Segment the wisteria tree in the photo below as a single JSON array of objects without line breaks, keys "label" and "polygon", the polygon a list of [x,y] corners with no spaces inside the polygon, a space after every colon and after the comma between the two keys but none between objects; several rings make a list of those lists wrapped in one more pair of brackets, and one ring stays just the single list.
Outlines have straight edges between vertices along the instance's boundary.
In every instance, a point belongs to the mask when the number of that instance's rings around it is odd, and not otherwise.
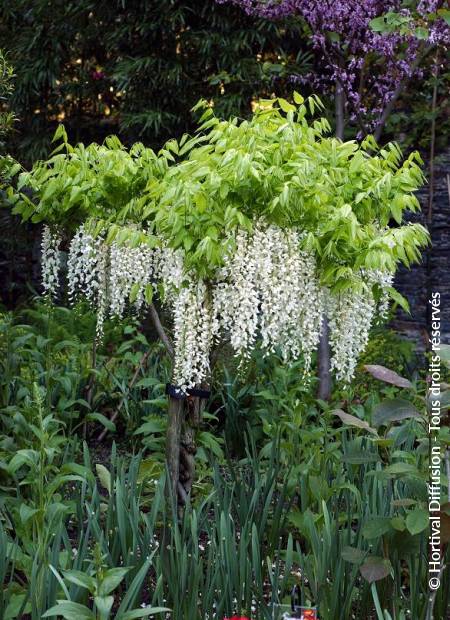
[{"label": "wisteria tree", "polygon": [[[378,150],[373,140],[343,142],[328,135],[330,129],[326,119],[307,120],[321,104],[315,96],[305,101],[295,92],[295,106],[282,99],[261,102],[250,121],[220,120],[206,104],[197,135],[169,141],[158,154],[138,143],[127,151],[115,136],[100,144],[69,146],[62,127],[57,134],[64,142],[48,160],[19,175],[18,189],[9,191],[17,212],[26,220],[45,223],[42,247],[43,283],[46,294],[54,296],[60,283],[60,247],[68,242],[67,284],[70,300],[85,296],[97,310],[99,339],[105,316],[120,316],[128,309],[140,314],[149,311],[173,364],[172,384],[168,386],[167,460],[171,483],[181,505],[188,499],[194,477],[195,435],[208,392],[214,358],[219,347],[228,346],[243,363],[258,343],[268,352],[279,351],[287,363],[302,357],[307,378],[322,329],[323,316],[328,319],[332,352],[331,365],[338,382],[351,381],[359,355],[366,345],[370,327],[377,316],[384,316],[390,299],[406,303],[391,285],[398,263],[409,264],[420,259],[420,248],[427,243],[427,231],[418,224],[402,224],[404,212],[420,208],[414,193],[423,181],[417,153],[404,160],[396,144]],[[172,320],[163,325],[158,307],[167,308]],[[387,226],[392,217],[398,225]]]}]

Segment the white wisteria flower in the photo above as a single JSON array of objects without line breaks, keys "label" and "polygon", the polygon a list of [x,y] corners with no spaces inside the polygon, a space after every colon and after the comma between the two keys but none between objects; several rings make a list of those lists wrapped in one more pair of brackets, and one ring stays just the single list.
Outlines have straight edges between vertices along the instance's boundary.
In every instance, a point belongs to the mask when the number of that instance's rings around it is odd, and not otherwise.
[{"label": "white wisteria flower", "polygon": [[61,241],[61,237],[58,231],[50,229],[48,225],[44,225],[43,229],[41,247],[41,264],[42,284],[44,289],[44,293],[52,298],[55,297],[59,284],[60,254],[59,248]]}]

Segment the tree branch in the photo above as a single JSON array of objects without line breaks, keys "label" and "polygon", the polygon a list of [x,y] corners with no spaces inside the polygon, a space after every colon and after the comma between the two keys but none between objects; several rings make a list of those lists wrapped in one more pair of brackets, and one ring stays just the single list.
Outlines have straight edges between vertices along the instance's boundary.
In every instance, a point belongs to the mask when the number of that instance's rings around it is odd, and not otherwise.
[{"label": "tree branch", "polygon": [[336,137],[342,141],[344,140],[345,118],[345,99],[344,90],[341,81],[338,79],[336,79],[335,96],[335,111],[336,133]]},{"label": "tree branch", "polygon": [[165,347],[170,357],[173,359],[175,354],[173,345],[164,328],[162,324],[158,313],[153,303],[150,306],[150,312],[153,323],[158,335]]},{"label": "tree branch", "polygon": [[427,54],[432,50],[434,46],[430,46],[425,48],[422,54],[418,54],[415,60],[411,65],[410,75],[401,80],[394,91],[391,98],[384,108],[374,133],[374,137],[377,142],[380,140],[383,130],[397,100],[409,82],[413,74]]}]

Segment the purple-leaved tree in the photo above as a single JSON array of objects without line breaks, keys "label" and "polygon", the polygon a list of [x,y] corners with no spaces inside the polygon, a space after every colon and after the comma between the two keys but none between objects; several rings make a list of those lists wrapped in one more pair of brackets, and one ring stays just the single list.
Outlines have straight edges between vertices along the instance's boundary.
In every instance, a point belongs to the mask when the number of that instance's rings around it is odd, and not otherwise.
[{"label": "purple-leaved tree", "polygon": [[334,95],[336,103],[336,135],[343,138],[346,120],[356,124],[362,136],[372,131],[376,139],[380,138],[389,115],[399,97],[412,78],[420,75],[423,59],[436,47],[450,45],[450,11],[445,0],[216,0],[220,3],[231,2],[240,6],[248,13],[272,19],[299,17],[307,24],[318,62],[314,73],[307,76],[291,76],[294,82],[308,80],[315,90]]}]

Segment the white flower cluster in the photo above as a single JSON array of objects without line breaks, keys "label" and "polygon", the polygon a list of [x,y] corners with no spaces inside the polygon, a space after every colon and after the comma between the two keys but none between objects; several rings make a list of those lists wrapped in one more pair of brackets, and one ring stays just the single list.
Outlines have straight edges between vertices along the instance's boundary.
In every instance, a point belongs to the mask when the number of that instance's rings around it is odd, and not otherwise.
[{"label": "white flower cluster", "polygon": [[108,309],[108,268],[110,247],[106,243],[102,243],[98,250],[97,266],[98,272],[98,282],[99,284],[97,292],[97,319],[96,332],[97,340],[101,341],[103,334],[103,329],[104,321],[106,317]]},{"label": "white flower cluster", "polygon": [[[149,286],[163,294],[163,301],[172,311],[175,354],[173,381],[184,388],[200,384],[208,377],[210,353],[214,342],[228,338],[237,356],[248,358],[258,339],[267,352],[279,350],[286,361],[303,356],[307,370],[319,340],[323,316],[328,316],[332,351],[332,366],[338,379],[348,381],[352,378],[358,357],[367,343],[370,326],[377,310],[371,287],[377,284],[383,292],[377,311],[387,312],[388,289],[392,284],[393,274],[376,271],[359,274],[366,286],[364,292],[346,291],[338,295],[332,295],[320,285],[314,255],[301,249],[302,233],[293,229],[286,230],[259,222],[252,232],[240,230],[226,242],[231,249],[213,280],[207,283],[185,269],[183,251],[170,249],[160,238],[160,243],[155,249],[143,244],[135,248],[113,243],[108,246],[102,237],[93,238],[84,226],[80,227],[70,243],[68,262],[68,279],[69,299],[73,302],[79,293],[95,304],[98,319],[97,332],[101,338],[105,316],[122,316],[130,299],[137,310],[141,310],[145,303],[145,289]],[[45,291],[53,294],[58,284],[59,237],[46,226],[42,242],[43,258],[43,278]]]},{"label": "white flower cluster", "polygon": [[133,287],[137,287],[137,291],[134,291],[134,304],[137,310],[140,310],[144,301],[144,292],[145,286],[151,282],[153,267],[153,252],[147,245],[143,245],[133,248],[122,245],[112,244],[110,252],[110,271],[109,278],[110,282],[109,293],[109,307],[111,315],[122,317],[126,306],[126,303],[132,292]]},{"label": "white flower cluster", "polygon": [[229,334],[230,341],[236,353],[244,357],[249,356],[259,334],[264,347],[269,353],[279,348],[285,360],[294,359],[303,354],[307,369],[319,339],[321,319],[323,312],[323,295],[317,278],[315,258],[310,254],[300,250],[301,235],[296,230],[283,230],[275,226],[266,226],[259,224],[252,234],[241,231],[236,235],[236,249],[227,259],[220,275],[222,280],[215,289],[214,307],[216,315],[215,325]]},{"label": "white flower cluster", "polygon": [[378,285],[381,291],[381,297],[378,302],[377,309],[377,313],[381,320],[387,320],[390,303],[389,289],[393,286],[394,277],[394,273],[388,271],[374,270],[369,270],[366,275],[369,286]]},{"label": "white flower cluster", "polygon": [[208,377],[210,366],[210,354],[213,341],[213,325],[211,305],[208,299],[207,287],[203,281],[199,280],[181,288],[173,301],[174,335],[175,354],[174,369],[174,382],[183,389],[200,384]]},{"label": "white flower cluster", "polygon": [[68,291],[69,301],[72,303],[76,300],[77,294],[81,294],[91,302],[95,302],[100,286],[101,277],[102,279],[100,256],[100,250],[103,240],[100,238],[95,239],[81,226],[72,239],[70,244],[67,264],[68,278]]},{"label": "white flower cluster", "polygon": [[347,383],[353,378],[358,358],[367,345],[370,329],[375,312],[376,306],[373,296],[370,290],[364,293],[347,290],[337,296],[327,295],[327,315],[329,324],[330,344],[332,352],[331,363],[331,368],[335,373],[336,378]]},{"label": "white flower cluster", "polygon": [[182,249],[175,250],[165,245],[163,240],[160,238],[160,245],[154,248],[153,253],[153,265],[154,281],[163,283],[165,299],[167,303],[175,297],[182,284],[185,279],[190,279],[185,272],[184,263],[184,255]]},{"label": "white flower cluster", "polygon": [[[353,378],[358,358],[365,348],[368,342],[370,329],[376,314],[382,319],[386,319],[389,307],[389,289],[392,285],[394,277],[392,272],[378,270],[362,271],[360,275],[366,290],[362,292],[348,290],[336,296],[327,294],[326,313],[329,321],[330,333],[330,343],[332,351],[331,366],[338,380],[348,383]],[[376,284],[381,290],[381,298],[376,304],[372,290]]]},{"label": "white flower cluster", "polygon": [[41,247],[41,266],[42,282],[45,294],[53,298],[56,294],[59,284],[60,253],[59,248],[61,241],[61,237],[57,231],[51,230],[49,226],[45,225],[43,229]]},{"label": "white flower cluster", "polygon": [[[80,294],[96,307],[98,315],[98,333],[102,332],[101,327],[106,315],[119,317],[123,316],[129,298],[133,296],[133,306],[138,311],[142,309],[145,299],[145,286],[150,285],[156,288],[157,282],[163,282],[167,297],[173,301],[183,280],[183,253],[164,246],[152,249],[145,243],[136,248],[114,243],[108,245],[101,236],[95,238],[81,225],[70,242],[68,260],[68,296],[72,304]],[[51,245],[47,232],[42,243]]]}]

